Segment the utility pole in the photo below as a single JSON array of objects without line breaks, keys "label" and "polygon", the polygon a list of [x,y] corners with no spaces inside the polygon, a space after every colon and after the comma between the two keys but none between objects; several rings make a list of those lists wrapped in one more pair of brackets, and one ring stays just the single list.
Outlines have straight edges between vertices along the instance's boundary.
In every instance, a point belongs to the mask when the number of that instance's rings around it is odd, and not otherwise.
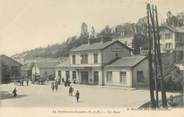
[{"label": "utility pole", "polygon": [[157,7],[155,6],[156,21],[156,26],[157,30],[156,31],[158,40],[157,41],[158,44],[157,48],[158,46],[157,50],[158,56],[159,67],[161,78],[161,83],[160,81],[161,87],[162,101],[162,106],[165,108],[167,108],[167,99],[166,95],[165,86],[164,78],[163,74],[162,61],[160,49],[160,36],[159,31],[158,16]]},{"label": "utility pole", "polygon": [[158,99],[159,101],[158,96],[158,89],[157,85],[158,87],[157,83],[158,85],[157,81],[158,82],[157,78],[158,80],[157,75],[158,75],[157,72],[158,72],[157,67],[158,69],[157,64],[157,40],[156,36],[155,21],[155,15],[154,8],[152,5],[152,13],[150,9],[150,11],[152,24],[153,31],[153,35],[154,39],[153,38],[154,44],[154,49],[153,47],[154,53],[154,60],[155,74],[155,78],[154,76],[155,80],[154,78],[155,84],[156,98],[156,106],[158,109],[158,104],[159,106],[158,102],[159,103]]},{"label": "utility pole", "polygon": [[[150,81],[150,94],[152,105],[152,107],[158,108],[159,106],[158,89],[158,71],[160,74],[160,83],[162,98],[162,106],[165,108],[167,108],[167,101],[165,87],[164,78],[163,74],[162,61],[160,49],[160,40],[159,29],[158,18],[157,7],[153,5],[151,6],[148,2],[147,7],[147,16],[148,22],[147,20],[148,25],[148,29],[149,47],[149,69],[150,73],[149,77]],[[153,84],[155,85],[156,95],[156,101],[155,103],[154,94],[154,89]],[[153,71],[156,73],[154,74],[155,76],[153,81]],[[152,50],[155,58],[152,58]],[[154,59],[154,61],[152,60],[152,59]],[[152,66],[153,63],[154,66]],[[154,67],[154,70],[153,68]]]},{"label": "utility pole", "polygon": [[147,24],[148,28],[148,32],[149,46],[148,56],[149,58],[149,81],[150,95],[151,103],[151,107],[154,108],[156,107],[154,95],[154,90],[153,83],[154,83],[153,79],[153,75],[152,60],[152,41],[153,43],[151,35],[150,19],[150,12],[149,14],[150,8],[150,4],[147,4],[147,22],[148,26]]}]

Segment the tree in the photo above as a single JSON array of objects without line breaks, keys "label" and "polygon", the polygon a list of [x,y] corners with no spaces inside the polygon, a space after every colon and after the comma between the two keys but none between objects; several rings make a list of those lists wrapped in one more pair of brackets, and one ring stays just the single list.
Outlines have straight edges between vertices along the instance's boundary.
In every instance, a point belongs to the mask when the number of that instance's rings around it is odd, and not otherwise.
[{"label": "tree", "polygon": [[143,35],[146,35],[147,33],[147,17],[143,17],[141,18],[140,18],[136,24],[136,31],[134,32],[139,33]]},{"label": "tree", "polygon": [[95,38],[96,36],[96,35],[95,29],[92,25],[91,30],[90,38]]},{"label": "tree", "polygon": [[143,49],[148,50],[148,46],[149,42],[145,35],[139,34],[135,34],[132,42],[133,52],[135,54],[140,54],[140,50]]},{"label": "tree", "polygon": [[177,25],[177,27],[184,26],[184,13],[182,12],[177,15],[173,15],[171,11],[168,11],[167,13],[166,24],[170,26],[176,27]]},{"label": "tree", "polygon": [[88,27],[86,23],[84,21],[81,26],[81,33],[80,37],[83,38],[88,38],[89,36]]}]

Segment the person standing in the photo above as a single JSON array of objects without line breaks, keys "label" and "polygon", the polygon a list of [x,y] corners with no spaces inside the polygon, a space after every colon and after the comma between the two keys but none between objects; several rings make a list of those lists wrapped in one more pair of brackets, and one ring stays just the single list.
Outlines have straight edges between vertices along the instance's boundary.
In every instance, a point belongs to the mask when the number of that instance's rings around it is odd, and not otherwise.
[{"label": "person standing", "polygon": [[14,97],[18,96],[17,95],[17,91],[15,87],[14,90],[12,92]]},{"label": "person standing", "polygon": [[59,77],[58,80],[58,84],[61,85],[61,77]]},{"label": "person standing", "polygon": [[66,83],[65,82],[63,77],[62,80],[62,84]]},{"label": "person standing", "polygon": [[69,96],[72,96],[72,91],[73,89],[70,85],[69,90]]},{"label": "person standing", "polygon": [[52,91],[54,91],[54,81],[52,81],[51,86]]},{"label": "person standing", "polygon": [[80,94],[78,90],[77,89],[76,93],[75,97],[76,95],[77,102],[79,102]]},{"label": "person standing", "polygon": [[29,85],[29,79],[26,80],[27,86]]},{"label": "person standing", "polygon": [[57,92],[58,88],[58,82],[59,81],[55,80],[55,89]]}]

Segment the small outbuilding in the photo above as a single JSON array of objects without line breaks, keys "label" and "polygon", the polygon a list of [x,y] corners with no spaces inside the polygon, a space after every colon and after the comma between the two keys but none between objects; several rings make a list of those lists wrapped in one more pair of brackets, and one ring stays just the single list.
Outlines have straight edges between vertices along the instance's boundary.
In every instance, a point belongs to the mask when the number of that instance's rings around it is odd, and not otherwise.
[{"label": "small outbuilding", "polygon": [[105,66],[105,83],[106,85],[110,85],[126,87],[134,88],[143,87],[147,87],[149,83],[149,77],[148,60],[146,56],[134,55],[135,56],[131,56],[123,57],[109,65]]},{"label": "small outbuilding", "polygon": [[13,59],[5,55],[0,55],[0,84],[3,83],[8,83],[15,80],[21,79],[21,66],[23,65]]}]

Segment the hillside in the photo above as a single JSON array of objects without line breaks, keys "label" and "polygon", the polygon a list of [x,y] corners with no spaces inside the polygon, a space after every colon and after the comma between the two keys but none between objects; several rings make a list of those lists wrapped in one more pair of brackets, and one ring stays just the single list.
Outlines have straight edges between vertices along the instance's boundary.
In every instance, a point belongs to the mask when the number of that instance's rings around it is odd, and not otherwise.
[{"label": "hillside", "polygon": [[[147,24],[147,20],[146,17],[142,17],[135,23],[126,23],[118,25],[111,27],[108,25],[103,28],[100,32],[97,33],[96,34],[94,26],[90,31],[88,31],[88,27],[86,23],[82,23],[81,29],[81,33],[79,37],[75,36],[73,36],[66,39],[68,40],[60,44],[49,45],[48,47],[42,48],[37,48],[17,54],[16,54],[11,57],[20,57],[25,59],[29,59],[37,57],[54,58],[63,57],[68,56],[70,50],[84,43],[87,43],[87,38],[91,38],[91,39],[104,37],[102,38],[106,39],[107,38],[121,38],[126,37],[133,36],[134,38],[133,44],[135,52],[141,47],[144,48],[146,48],[148,44],[148,41],[146,37],[147,27],[146,22]],[[184,24],[184,13],[182,12],[175,15],[172,14],[171,11],[168,11],[166,21],[162,24],[166,24],[172,26],[183,26]]]}]

